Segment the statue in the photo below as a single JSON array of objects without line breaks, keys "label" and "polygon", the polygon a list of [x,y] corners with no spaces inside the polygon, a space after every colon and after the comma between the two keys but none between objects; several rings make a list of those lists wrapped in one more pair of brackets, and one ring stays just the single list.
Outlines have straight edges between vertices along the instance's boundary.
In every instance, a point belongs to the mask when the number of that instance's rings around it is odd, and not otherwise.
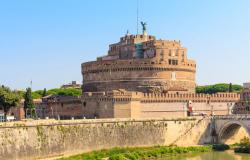
[{"label": "statue", "polygon": [[127,30],[126,34],[127,36],[130,35],[129,30]]},{"label": "statue", "polygon": [[141,23],[143,30],[143,34],[145,34],[147,30],[146,27],[147,23],[146,25],[146,22],[141,22]]}]

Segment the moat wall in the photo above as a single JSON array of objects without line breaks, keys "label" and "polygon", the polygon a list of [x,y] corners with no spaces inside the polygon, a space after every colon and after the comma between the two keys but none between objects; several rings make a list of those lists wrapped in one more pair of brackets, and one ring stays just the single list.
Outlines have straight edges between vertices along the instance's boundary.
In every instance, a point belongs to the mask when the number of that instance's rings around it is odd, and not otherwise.
[{"label": "moat wall", "polygon": [[16,122],[4,124],[1,124],[0,131],[0,159],[30,159],[50,157],[53,156],[68,155],[107,148],[120,147],[154,146],[159,145],[196,145],[210,142],[210,134],[209,119],[204,119],[196,120],[192,119],[178,120],[172,120],[160,119],[156,120],[148,119],[139,119],[135,120],[127,119],[108,119],[106,120],[91,120],[57,121],[42,121],[20,122]]}]

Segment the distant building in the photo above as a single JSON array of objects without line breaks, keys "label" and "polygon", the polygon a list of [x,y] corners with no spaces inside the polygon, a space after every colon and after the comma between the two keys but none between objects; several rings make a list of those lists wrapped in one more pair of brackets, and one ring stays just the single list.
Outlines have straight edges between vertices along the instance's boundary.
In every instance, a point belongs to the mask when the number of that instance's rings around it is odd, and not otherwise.
[{"label": "distant building", "polygon": [[239,102],[237,102],[233,110],[233,113],[236,114],[250,114],[250,82],[246,83],[244,83],[243,86],[243,90],[240,97],[241,97]]},{"label": "distant building", "polygon": [[72,83],[62,85],[61,88],[65,89],[66,88],[70,88],[81,89],[81,84],[77,84],[77,82],[75,81],[70,82]]},{"label": "distant building", "polygon": [[[10,120],[9,118],[11,118],[13,120],[20,120],[24,118],[24,116],[23,103],[20,103],[19,105],[15,107],[11,107],[8,112],[6,116],[7,116],[6,118]],[[4,112],[3,107],[0,106],[0,122],[3,121],[5,121]]]},{"label": "distant building", "polygon": [[71,119],[72,117],[77,118],[83,118],[83,106],[80,98],[79,97],[67,96],[54,95],[50,95],[42,98],[42,102],[36,108],[36,112],[38,117],[40,118],[44,118],[49,117],[47,118],[64,119]]}]

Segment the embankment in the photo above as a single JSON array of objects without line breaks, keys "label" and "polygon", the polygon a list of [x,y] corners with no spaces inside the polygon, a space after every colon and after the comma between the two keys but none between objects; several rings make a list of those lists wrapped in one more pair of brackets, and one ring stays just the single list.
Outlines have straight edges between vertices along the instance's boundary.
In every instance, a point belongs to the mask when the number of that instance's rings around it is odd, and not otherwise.
[{"label": "embankment", "polygon": [[165,145],[196,145],[210,142],[209,133],[210,133],[209,126],[209,117],[204,119],[178,119],[174,120],[160,119],[138,119],[134,120],[128,119],[83,120],[61,121],[50,120],[42,121],[14,122],[0,124],[0,159],[29,159],[42,158],[61,155],[69,155],[96,150],[117,147],[135,147]]}]

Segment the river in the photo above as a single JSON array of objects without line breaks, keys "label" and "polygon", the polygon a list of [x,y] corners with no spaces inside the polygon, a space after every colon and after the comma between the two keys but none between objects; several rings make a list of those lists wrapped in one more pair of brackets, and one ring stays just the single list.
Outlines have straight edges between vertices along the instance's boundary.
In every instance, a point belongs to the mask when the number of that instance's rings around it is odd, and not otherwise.
[{"label": "river", "polygon": [[250,160],[250,154],[235,154],[234,151],[230,150],[231,151],[221,152],[210,152],[204,153],[192,154],[188,154],[176,156],[172,156],[158,159],[159,160]]}]

